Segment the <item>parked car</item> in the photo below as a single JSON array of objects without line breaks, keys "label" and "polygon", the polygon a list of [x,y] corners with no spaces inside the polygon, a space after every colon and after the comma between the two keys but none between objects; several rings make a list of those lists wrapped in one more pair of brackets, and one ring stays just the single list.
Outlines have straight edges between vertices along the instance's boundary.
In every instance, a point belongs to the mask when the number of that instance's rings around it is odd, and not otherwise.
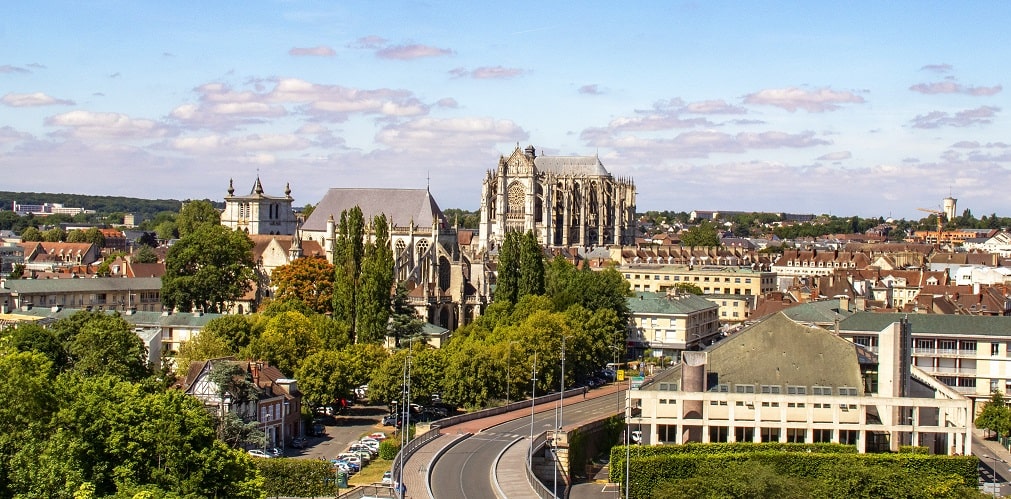
[{"label": "parked car", "polygon": [[381,483],[385,485],[392,485],[392,472],[390,471],[385,471],[382,477],[382,481]]},{"label": "parked car", "polygon": [[312,431],[314,435],[319,436],[325,435],[326,429],[322,422],[314,421],[312,427]]},{"label": "parked car", "polygon": [[266,452],[262,450],[258,449],[250,449],[247,453],[251,456],[261,458],[269,458],[274,457]]},{"label": "parked car", "polygon": [[384,416],[381,423],[385,426],[390,426],[399,427],[401,418],[396,414],[389,414]]},{"label": "parked car", "polygon": [[386,434],[382,432],[374,432],[370,434],[367,437],[381,442],[387,438],[388,438]]},{"label": "parked car", "polygon": [[373,456],[378,455],[380,445],[378,441],[369,439],[362,439],[357,444],[365,447],[369,449]]},{"label": "parked car", "polygon": [[307,441],[305,437],[296,437],[292,439],[292,444],[291,442],[292,447],[299,449],[301,449],[305,447],[307,443]]},{"label": "parked car", "polygon": [[631,440],[633,443],[638,444],[642,443],[642,432],[638,430],[636,430],[631,432],[630,436]]},{"label": "parked car", "polygon": [[283,450],[277,447],[271,447],[266,450],[267,453],[274,457],[282,457],[284,453],[283,454]]}]

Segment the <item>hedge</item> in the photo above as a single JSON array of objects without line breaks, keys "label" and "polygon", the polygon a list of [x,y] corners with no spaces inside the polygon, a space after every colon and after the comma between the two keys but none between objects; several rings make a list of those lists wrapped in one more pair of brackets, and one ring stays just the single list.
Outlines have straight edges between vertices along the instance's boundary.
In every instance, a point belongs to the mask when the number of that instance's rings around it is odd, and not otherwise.
[{"label": "hedge", "polygon": [[[835,444],[716,443],[654,446],[630,446],[631,491],[629,497],[648,498],[654,489],[670,480],[691,478],[706,469],[731,463],[754,460],[770,466],[782,475],[828,481],[833,480],[829,473],[841,466],[887,467],[922,480],[955,480],[969,487],[976,487],[978,479],[978,459],[971,456],[935,456],[910,452],[899,454],[858,454],[854,447]],[[625,483],[625,447],[614,447],[611,452],[610,481],[614,483]]]}]

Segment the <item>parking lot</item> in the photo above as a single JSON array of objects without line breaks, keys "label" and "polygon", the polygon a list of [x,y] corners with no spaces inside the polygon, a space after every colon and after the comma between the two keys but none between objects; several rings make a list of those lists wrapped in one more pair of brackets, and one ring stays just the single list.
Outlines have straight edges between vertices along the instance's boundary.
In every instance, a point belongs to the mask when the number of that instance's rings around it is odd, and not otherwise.
[{"label": "parking lot", "polygon": [[383,431],[390,435],[393,429],[389,427],[383,428],[380,423],[383,416],[389,413],[386,405],[352,405],[341,414],[333,417],[329,416],[321,418],[325,427],[325,435],[307,437],[307,445],[302,449],[290,448],[285,449],[285,457],[313,459],[323,458],[328,460],[345,451],[351,443],[357,441],[363,436],[376,431]]}]

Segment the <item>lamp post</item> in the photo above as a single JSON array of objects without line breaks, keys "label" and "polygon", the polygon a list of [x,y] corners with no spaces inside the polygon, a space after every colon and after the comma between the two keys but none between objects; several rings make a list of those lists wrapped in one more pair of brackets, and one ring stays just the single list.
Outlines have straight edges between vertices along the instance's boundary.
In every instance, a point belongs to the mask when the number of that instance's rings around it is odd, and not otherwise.
[{"label": "lamp post", "polygon": [[507,375],[506,406],[509,406],[510,402],[511,374],[511,345],[519,342],[515,340],[510,340],[507,345]]},{"label": "lamp post", "polygon": [[535,351],[533,360],[531,381],[532,385],[531,410],[530,431],[530,448],[528,454],[528,464],[532,465],[533,441],[533,433],[535,414],[536,388],[536,383],[537,379],[536,374],[536,366],[537,354]]},{"label": "lamp post", "polygon": [[995,497],[998,496],[997,481],[997,474],[996,467],[997,457],[995,452],[993,456],[986,455],[982,455],[983,458],[992,458],[993,465],[991,470],[993,478],[992,479],[992,493]]}]

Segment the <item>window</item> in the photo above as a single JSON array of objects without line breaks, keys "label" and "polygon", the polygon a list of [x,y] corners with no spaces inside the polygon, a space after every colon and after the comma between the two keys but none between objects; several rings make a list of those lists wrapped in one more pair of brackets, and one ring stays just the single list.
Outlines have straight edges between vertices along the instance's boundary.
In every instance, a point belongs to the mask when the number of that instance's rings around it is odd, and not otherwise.
[{"label": "window", "polygon": [[806,386],[787,386],[787,394],[792,395],[806,395]]},{"label": "window", "polygon": [[761,385],[761,393],[766,394],[781,394],[781,385]]},{"label": "window", "polygon": [[813,386],[812,391],[813,395],[818,395],[831,396],[833,391],[831,387]]},{"label": "window", "polygon": [[729,385],[727,384],[721,384],[714,386],[708,391],[713,392],[728,393],[729,391]]},{"label": "window", "polygon": [[735,393],[755,393],[755,386],[753,385],[735,384]]},{"label": "window", "polygon": [[991,356],[995,356],[999,355],[999,351],[1000,343],[993,342],[992,344],[991,342]]},{"label": "window", "polygon": [[969,352],[975,352],[977,349],[977,341],[961,341],[961,350]]},{"label": "window", "polygon": [[853,387],[840,387],[838,390],[838,394],[841,396],[857,396],[858,394],[857,389]]},{"label": "window", "polygon": [[944,350],[952,352],[956,349],[956,341],[952,340],[938,340],[938,349],[944,351]]}]

